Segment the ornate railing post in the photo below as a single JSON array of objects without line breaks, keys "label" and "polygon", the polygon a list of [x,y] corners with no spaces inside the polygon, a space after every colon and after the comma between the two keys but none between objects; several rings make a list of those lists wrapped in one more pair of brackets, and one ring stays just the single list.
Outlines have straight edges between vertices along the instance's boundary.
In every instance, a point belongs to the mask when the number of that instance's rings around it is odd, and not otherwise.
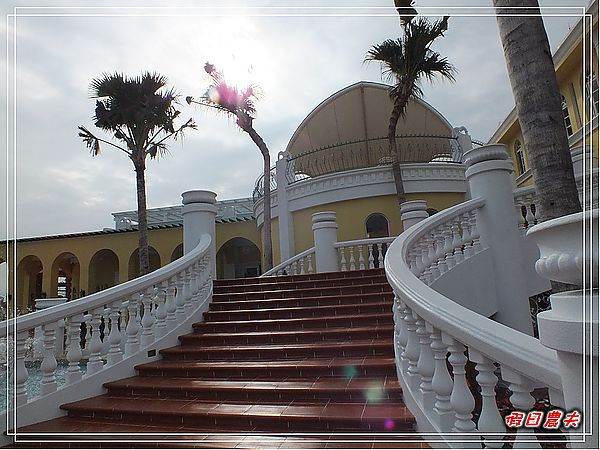
[{"label": "ornate railing post", "polygon": [[417,200],[405,202],[400,205],[401,219],[403,226],[404,231],[430,216],[427,212],[427,202],[424,200]]},{"label": "ornate railing post", "polygon": [[[598,288],[599,257],[597,237],[599,222],[599,210],[595,210],[574,214],[548,221],[535,226],[528,231],[527,237],[534,240],[540,249],[540,257],[535,266],[539,275],[548,279],[573,285],[574,290],[550,295],[551,310],[539,313],[537,317],[541,344],[557,351],[565,406],[566,410],[577,410],[582,413],[583,425],[576,430],[570,429],[573,439],[571,447],[598,448],[599,431],[592,428],[592,422],[599,414],[598,396],[584,393],[592,393],[598,386],[598,366],[599,356],[598,339],[591,339],[590,336],[598,336],[599,328],[598,305],[599,301]],[[590,431],[594,434],[583,434]]]},{"label": "ornate railing post", "polygon": [[530,317],[527,284],[524,274],[523,262],[522,238],[514,223],[514,201],[512,172],[513,168],[504,144],[496,144],[475,148],[465,153],[464,159],[467,169],[465,173],[471,198],[485,198],[485,206],[478,210],[476,228],[483,242],[490,248],[494,269],[496,297],[498,301],[495,320],[521,332],[532,335],[533,331]]},{"label": "ornate railing post", "polygon": [[198,243],[202,235],[206,233],[212,237],[211,248],[210,253],[211,257],[211,273],[216,279],[216,263],[215,220],[218,209],[216,205],[216,193],[204,190],[192,190],[182,193],[184,239],[184,254],[189,253]]},{"label": "ornate railing post", "polygon": [[316,213],[312,215],[312,228],[314,235],[316,273],[338,271],[338,260],[336,248],[333,246],[337,241],[337,232],[336,213],[331,211]]}]

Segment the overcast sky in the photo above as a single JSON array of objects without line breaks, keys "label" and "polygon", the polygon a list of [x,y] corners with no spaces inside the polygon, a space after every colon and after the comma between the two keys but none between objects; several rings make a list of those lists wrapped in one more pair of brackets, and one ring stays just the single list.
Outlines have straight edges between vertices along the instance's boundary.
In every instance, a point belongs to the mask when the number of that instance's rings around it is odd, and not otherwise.
[{"label": "overcast sky", "polygon": [[[334,10],[157,8],[177,2],[120,2],[137,8],[55,9],[17,9],[16,177],[17,237],[23,237],[96,230],[114,226],[111,212],[136,209],[134,168],[124,154],[105,146],[101,155],[93,158],[77,135],[78,124],[92,129],[95,100],[90,99],[89,82],[104,72],[122,72],[133,76],[147,70],[161,72],[182,96],[203,94],[209,82],[202,68],[207,60],[224,69],[229,80],[259,84],[263,91],[254,125],[270,147],[273,162],[304,117],[322,100],[342,88],[360,80],[382,81],[378,64],[363,65],[363,57],[372,45],[399,36],[398,18],[391,6],[392,0],[334,2],[190,2],[200,6],[335,5],[341,8]],[[491,14],[491,10],[463,10],[454,8],[443,10],[452,15],[447,35],[435,47],[458,68],[456,83],[438,82],[424,87],[424,97],[455,126],[465,125],[474,138],[486,141],[514,105],[494,16],[459,17],[464,13]],[[147,195],[149,208],[179,204],[181,192],[191,189],[211,189],[222,199],[250,196],[262,164],[258,150],[230,119],[181,104],[181,118],[194,117],[199,129],[188,133],[184,140],[170,143],[170,156],[147,163]],[[577,17],[545,17],[553,52],[577,21]],[[3,2],[3,17],[12,12],[15,5],[66,6],[74,2]],[[589,0],[539,0],[542,6],[586,6]],[[2,48],[2,101],[7,104],[5,88],[7,60],[4,44]],[[462,6],[490,6],[492,0],[462,1]],[[443,1],[418,0],[417,7],[449,4]],[[4,19],[0,24],[5,42],[10,37]],[[7,157],[0,158],[2,180],[6,171]],[[6,107],[0,111],[3,132],[6,127]],[[572,9],[551,10],[557,14],[578,14]],[[4,181],[0,187],[2,202],[7,195]],[[2,220],[0,238],[8,235]],[[370,9],[346,8],[369,4]]]}]

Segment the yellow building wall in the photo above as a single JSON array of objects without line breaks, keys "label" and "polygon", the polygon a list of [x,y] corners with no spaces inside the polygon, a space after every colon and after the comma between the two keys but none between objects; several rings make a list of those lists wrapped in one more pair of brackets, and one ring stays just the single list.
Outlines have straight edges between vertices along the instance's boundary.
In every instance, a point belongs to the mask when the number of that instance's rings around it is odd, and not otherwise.
[{"label": "yellow building wall", "polygon": [[[403,231],[400,216],[399,206],[395,195],[382,196],[329,203],[293,212],[295,253],[299,253],[314,246],[314,241],[312,227],[312,214],[319,212],[330,211],[336,212],[338,228],[338,241],[343,241],[359,239],[363,239],[367,237],[365,221],[372,213],[382,213],[388,220],[391,236],[397,236]],[[422,193],[418,194],[407,194],[407,200],[426,200],[429,208],[433,208],[439,211],[464,201],[464,195],[459,193]]]}]

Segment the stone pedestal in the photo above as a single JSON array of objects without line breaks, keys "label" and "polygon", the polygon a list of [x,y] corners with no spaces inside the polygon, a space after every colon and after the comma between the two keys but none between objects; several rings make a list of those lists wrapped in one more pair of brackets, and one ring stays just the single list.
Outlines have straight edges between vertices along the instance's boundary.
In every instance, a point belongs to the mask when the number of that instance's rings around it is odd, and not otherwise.
[{"label": "stone pedestal", "polygon": [[197,246],[202,235],[209,234],[212,238],[211,246],[212,268],[212,274],[214,278],[216,274],[216,263],[215,220],[218,209],[216,205],[216,193],[204,190],[193,190],[182,193],[183,212],[183,250],[185,255]]},{"label": "stone pedestal", "polygon": [[[571,429],[572,441],[571,448],[598,448],[598,429],[592,425],[599,413],[597,389],[599,384],[598,375],[598,363],[599,349],[597,336],[599,331],[598,302],[598,250],[597,245],[598,209],[591,212],[574,214],[545,222],[531,228],[526,235],[540,247],[540,258],[536,263],[536,270],[544,278],[570,284],[581,288],[550,295],[551,310],[539,313],[538,318],[540,340],[542,344],[557,351],[565,406],[566,410],[578,410],[583,414],[584,425],[575,430]],[[585,436],[581,433],[591,431],[592,435]],[[591,246],[589,240],[596,233]]]},{"label": "stone pedestal", "polygon": [[334,245],[337,241],[337,232],[336,213],[331,211],[312,214],[312,229],[314,234],[315,254],[315,268],[317,273],[339,271],[337,251]]},{"label": "stone pedestal", "polygon": [[485,206],[478,210],[477,225],[483,245],[490,248],[494,270],[497,305],[497,312],[493,317],[496,321],[532,336],[533,332],[530,315],[527,283],[522,265],[524,260],[524,253],[522,249],[522,237],[516,225],[512,176],[513,168],[507,154],[505,145],[497,144],[475,148],[465,153],[464,160],[467,167],[465,174],[468,182],[471,198],[485,198]]},{"label": "stone pedestal", "polygon": [[425,200],[416,200],[412,201],[405,202],[400,205],[401,216],[401,220],[403,225],[404,232],[414,225],[430,216],[427,212],[427,204]]}]

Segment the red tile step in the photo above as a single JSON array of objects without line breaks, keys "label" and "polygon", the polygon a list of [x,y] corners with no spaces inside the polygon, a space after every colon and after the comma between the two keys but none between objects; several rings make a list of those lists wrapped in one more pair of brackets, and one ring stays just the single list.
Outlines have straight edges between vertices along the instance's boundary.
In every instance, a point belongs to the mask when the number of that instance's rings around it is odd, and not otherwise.
[{"label": "red tile step", "polygon": [[377,293],[387,293],[392,294],[392,290],[387,282],[382,283],[363,285],[337,286],[329,287],[320,287],[297,289],[274,289],[265,291],[247,292],[225,293],[221,294],[217,293],[213,294],[213,302],[223,302],[249,300],[274,299],[279,298],[291,298],[323,296],[333,296]]},{"label": "red tile step", "polygon": [[205,360],[233,360],[238,359],[267,360],[291,358],[297,358],[347,356],[362,356],[381,355],[394,356],[392,338],[344,342],[329,342],[274,345],[240,345],[234,346],[230,345],[205,347],[180,346],[159,350],[164,360],[188,360],[192,361]]},{"label": "red tile step", "polygon": [[204,313],[205,322],[218,321],[236,321],[245,320],[252,321],[266,319],[297,319],[310,318],[326,316],[336,316],[352,314],[373,313],[387,313],[391,314],[391,298],[387,301],[382,301],[382,294],[374,294],[371,302],[367,303],[344,305],[335,305],[304,307],[276,308],[223,311],[208,311]]},{"label": "red tile step", "polygon": [[387,292],[378,292],[374,293],[353,295],[339,295],[307,297],[285,298],[274,298],[254,300],[228,301],[212,302],[210,305],[210,311],[221,311],[240,310],[259,309],[301,307],[344,305],[348,305],[368,303],[385,299],[391,307],[393,295]]},{"label": "red tile step", "polygon": [[283,380],[307,377],[315,378],[326,376],[354,378],[358,377],[393,376],[396,372],[394,357],[378,356],[367,356],[369,357],[329,358],[310,358],[299,360],[243,361],[171,361],[161,360],[136,366],[138,373],[143,376],[188,377],[202,377],[236,379],[276,379]]},{"label": "red tile step", "polygon": [[315,343],[334,340],[344,342],[366,339],[379,339],[388,338],[393,335],[393,325],[374,325],[370,326],[349,328],[345,327],[283,331],[273,331],[229,333],[204,333],[198,332],[180,336],[179,339],[183,346],[212,345],[262,344],[307,343]]},{"label": "red tile step", "polygon": [[363,403],[368,400],[380,402],[398,402],[401,398],[401,389],[397,381],[391,378],[361,378],[357,379],[337,378],[320,378],[316,380],[278,381],[218,380],[204,379],[146,377],[137,376],[104,384],[108,391],[108,395],[115,396],[165,398],[183,398],[207,401],[225,401],[262,403],[280,403],[326,401]]},{"label": "red tile step", "polygon": [[187,399],[156,399],[137,397],[128,397],[103,395],[97,397],[67,404],[60,407],[68,413],[69,417],[93,419],[108,421],[150,424],[166,424],[205,428],[214,426],[222,430],[251,431],[260,431],[269,430],[276,431],[342,430],[371,431],[389,430],[389,420],[393,421],[394,431],[411,431],[416,420],[402,403],[359,403],[267,404],[207,402],[191,401]]},{"label": "red tile step", "polygon": [[245,285],[248,284],[264,284],[284,282],[309,281],[334,280],[349,278],[353,279],[366,278],[374,276],[385,276],[384,269],[366,269],[343,272],[334,272],[318,273],[299,275],[289,275],[266,277],[255,277],[231,279],[214,280],[214,287]]},{"label": "red tile step", "polygon": [[387,283],[387,277],[384,273],[361,277],[354,277],[338,278],[315,280],[303,280],[289,281],[282,278],[276,282],[270,278],[266,281],[261,278],[261,282],[226,285],[218,284],[219,280],[215,281],[214,290],[215,294],[246,292],[253,292],[267,290],[292,290],[319,287],[330,287]]},{"label": "red tile step", "polygon": [[381,313],[322,317],[312,318],[280,319],[275,319],[228,321],[215,321],[199,322],[192,325],[195,331],[202,332],[238,332],[261,331],[301,330],[306,329],[319,329],[331,327],[363,327],[369,325],[388,325],[393,324],[393,318],[390,309],[390,313]]}]

